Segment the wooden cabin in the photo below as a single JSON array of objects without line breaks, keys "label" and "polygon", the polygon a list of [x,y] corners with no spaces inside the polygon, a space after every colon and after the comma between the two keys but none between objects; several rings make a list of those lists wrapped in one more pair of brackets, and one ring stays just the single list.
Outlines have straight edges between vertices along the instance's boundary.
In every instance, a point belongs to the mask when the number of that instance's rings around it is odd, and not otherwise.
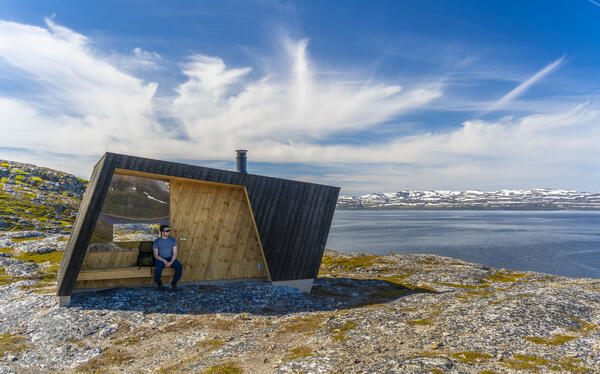
[{"label": "wooden cabin", "polygon": [[[63,305],[68,305],[73,292],[114,287],[152,285],[154,267],[141,254],[157,236],[159,224],[170,224],[171,234],[178,242],[178,259],[185,265],[180,284],[191,284],[246,280],[263,280],[293,286],[309,292],[320,266],[339,191],[336,187],[250,174],[245,173],[245,151],[238,151],[237,171],[229,171],[111,153],[105,153],[95,166],[85,193],[57,274],[58,288],[57,293]],[[172,269],[164,269],[162,282],[169,283],[172,276]]]}]

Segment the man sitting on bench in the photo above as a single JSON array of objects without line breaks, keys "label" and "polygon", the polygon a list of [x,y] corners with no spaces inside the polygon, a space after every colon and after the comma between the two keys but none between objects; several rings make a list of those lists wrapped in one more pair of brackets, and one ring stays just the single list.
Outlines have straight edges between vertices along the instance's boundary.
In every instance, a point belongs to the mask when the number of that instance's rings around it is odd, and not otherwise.
[{"label": "man sitting on bench", "polygon": [[172,281],[172,286],[171,291],[176,292],[176,285],[182,274],[183,266],[177,259],[177,241],[172,237],[170,237],[170,227],[167,225],[160,225],[160,236],[153,243],[153,252],[155,260],[154,279],[159,291],[163,291],[166,289],[163,286],[161,278],[163,268],[168,267],[172,267],[175,272]]}]

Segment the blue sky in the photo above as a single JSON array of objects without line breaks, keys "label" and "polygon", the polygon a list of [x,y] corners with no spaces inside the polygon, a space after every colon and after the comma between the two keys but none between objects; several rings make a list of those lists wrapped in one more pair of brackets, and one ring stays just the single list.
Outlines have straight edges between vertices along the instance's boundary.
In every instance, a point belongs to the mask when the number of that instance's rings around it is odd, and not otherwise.
[{"label": "blue sky", "polygon": [[96,160],[107,151],[234,169],[235,148],[249,148],[249,172],[343,186],[343,195],[410,189],[473,189],[488,190],[541,187],[599,191],[600,173],[600,2],[589,0],[565,1],[296,1],[178,1],[4,1],[0,2],[0,158],[29,162],[88,177]]}]

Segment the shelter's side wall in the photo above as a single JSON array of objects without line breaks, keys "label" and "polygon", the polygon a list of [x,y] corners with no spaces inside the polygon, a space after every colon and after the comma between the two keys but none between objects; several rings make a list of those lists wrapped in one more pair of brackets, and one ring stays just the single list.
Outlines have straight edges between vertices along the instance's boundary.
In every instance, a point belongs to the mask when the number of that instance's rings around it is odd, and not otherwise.
[{"label": "shelter's side wall", "polygon": [[57,273],[57,294],[60,296],[69,296],[74,286],[88,247],[94,228],[111,180],[114,168],[112,167],[113,155],[107,152],[99,161],[94,168],[85,192],[75,221]]},{"label": "shelter's side wall", "polygon": [[320,185],[273,180],[269,179],[264,180],[256,179],[248,181],[247,188],[271,274],[273,281],[316,278],[323,254],[337,199],[339,189]]},{"label": "shelter's side wall", "polygon": [[197,183],[175,181],[171,182],[171,226],[172,234],[178,240],[179,258],[184,265],[183,282],[228,279],[267,277],[266,267],[264,263],[259,240],[254,225],[243,188]]}]

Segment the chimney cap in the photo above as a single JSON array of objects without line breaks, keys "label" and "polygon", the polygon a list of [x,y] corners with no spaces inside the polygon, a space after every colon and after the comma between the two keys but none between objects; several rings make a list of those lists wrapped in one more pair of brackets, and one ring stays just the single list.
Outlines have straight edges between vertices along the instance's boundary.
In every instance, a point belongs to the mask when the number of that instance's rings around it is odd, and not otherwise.
[{"label": "chimney cap", "polygon": [[247,173],[247,158],[246,154],[247,150],[239,149],[240,150],[236,150],[237,154],[236,161],[236,171],[245,174]]}]

